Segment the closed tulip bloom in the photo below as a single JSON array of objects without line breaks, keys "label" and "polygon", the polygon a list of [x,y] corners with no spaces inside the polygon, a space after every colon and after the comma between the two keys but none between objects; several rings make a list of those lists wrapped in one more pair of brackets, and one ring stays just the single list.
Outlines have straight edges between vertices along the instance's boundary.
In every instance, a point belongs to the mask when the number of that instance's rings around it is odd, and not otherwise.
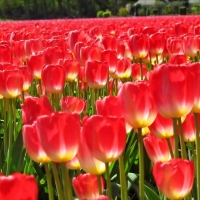
[{"label": "closed tulip bloom", "polygon": [[10,199],[17,200],[37,200],[38,198],[38,185],[34,176],[30,175],[22,174],[18,172],[8,176],[0,175],[0,199],[7,200],[12,200]]},{"label": "closed tulip bloom", "polygon": [[194,95],[194,76],[191,69],[190,65],[179,65],[167,64],[163,64],[155,69],[151,72],[149,77],[150,87],[156,107],[158,111],[163,117],[168,118],[179,118],[188,114],[191,110],[193,106],[195,96]]},{"label": "closed tulip bloom", "polygon": [[5,62],[12,63],[12,52],[10,48],[9,47],[9,46],[1,44],[0,45],[0,62]]},{"label": "closed tulip bloom", "polygon": [[33,55],[29,57],[26,58],[26,61],[27,65],[31,70],[33,74],[33,78],[36,79],[41,79],[41,75],[44,64],[45,64],[44,55],[43,53],[38,53],[37,55]]},{"label": "closed tulip bloom", "polygon": [[194,95],[195,97],[193,106],[192,111],[192,112],[196,113],[200,113],[200,92],[199,88],[200,80],[200,63],[198,62],[196,62],[189,65],[191,66],[193,73],[194,71],[194,76],[193,80],[194,84]]},{"label": "closed tulip bloom", "polygon": [[36,122],[37,117],[44,115],[48,115],[52,113],[53,112],[53,108],[52,108],[51,104],[48,99],[45,95],[41,95],[43,96],[41,98],[37,97],[33,97],[31,96],[25,97],[24,104],[21,104],[22,114],[22,118],[23,124],[29,124],[31,125],[35,120]]},{"label": "closed tulip bloom", "polygon": [[170,55],[168,63],[174,64],[177,65],[184,64],[188,62],[187,60],[187,56],[184,54],[174,54]]},{"label": "closed tulip bloom", "polygon": [[167,40],[167,45],[166,43],[167,47],[166,45],[168,51],[169,51],[170,54],[184,54],[183,45],[183,39],[178,37],[169,37]]},{"label": "closed tulip bloom", "polygon": [[192,161],[181,159],[171,159],[170,161],[166,162],[156,162],[153,167],[153,174],[156,184],[159,189],[168,199],[179,200],[184,198],[188,196],[192,189],[194,180],[194,172],[195,172],[194,168],[194,164]]},{"label": "closed tulip bloom", "polygon": [[139,82],[134,82],[136,83],[128,82],[124,83],[121,88],[118,94],[119,99],[122,112],[127,123],[131,125],[134,128],[140,128],[147,127],[152,124],[157,114],[157,112],[149,87],[149,83],[146,81],[143,81]]},{"label": "closed tulip bloom", "polygon": [[[135,81],[141,80],[140,68],[140,64],[139,63],[135,63],[131,65],[131,76],[134,82]],[[145,65],[146,64],[142,64],[142,71],[144,78],[147,74],[147,69]]]},{"label": "closed tulip bloom", "polygon": [[66,162],[66,165],[68,169],[77,170],[81,168],[81,166],[77,157],[76,155],[73,159]]},{"label": "closed tulip bloom", "polygon": [[[151,161],[154,163],[158,161],[165,162],[169,161],[171,158],[171,156],[168,144],[165,138],[161,139],[156,137],[151,133],[149,133],[143,140],[146,151]],[[172,147],[175,145],[171,144]],[[171,140],[171,142],[173,138],[172,136]]]},{"label": "closed tulip bloom", "polygon": [[173,128],[173,124],[171,119],[162,117],[159,113],[158,113],[154,121],[149,127],[150,130],[152,134],[154,134],[156,137],[161,138],[169,138],[174,135]]},{"label": "closed tulip bloom", "polygon": [[22,129],[23,142],[27,152],[31,159],[36,162],[40,163],[44,163],[49,162],[51,161],[49,157],[47,156],[42,147],[39,140],[38,134],[36,128],[36,123],[31,124],[33,125],[24,125]]},{"label": "closed tulip bloom", "polygon": [[[100,196],[98,186],[98,182],[97,177],[98,176],[87,173],[85,174],[81,174],[76,177],[73,178],[72,181],[73,186],[75,193],[79,200],[89,199],[98,198]],[[101,178],[102,188],[102,192],[104,189],[104,182],[102,176]]]},{"label": "closed tulip bloom", "polygon": [[127,58],[123,58],[121,59],[117,59],[116,68],[114,72],[109,74],[111,75],[111,77],[115,78],[113,79],[118,79],[129,78],[131,75],[131,61]]},{"label": "closed tulip bloom", "polygon": [[109,69],[108,64],[107,62],[95,61],[96,60],[92,61],[88,61],[86,62],[85,73],[86,79],[89,87],[98,89],[102,88],[106,85],[109,73]]},{"label": "closed tulip bloom", "polygon": [[179,37],[188,33],[189,26],[185,23],[181,22],[177,22],[176,24],[175,22],[174,29],[175,33],[177,37]]},{"label": "closed tulip bloom", "polygon": [[101,61],[103,61],[108,62],[109,66],[109,72],[110,74],[114,73],[115,69],[116,71],[117,59],[117,53],[116,51],[106,50],[102,52],[101,53]]},{"label": "closed tulip bloom", "polygon": [[185,55],[192,57],[196,56],[198,51],[198,41],[197,37],[193,36],[185,36],[183,39],[183,50]]},{"label": "closed tulip bloom", "polygon": [[[81,131],[79,143],[79,147],[78,151],[77,156],[78,159],[82,169],[86,172],[92,174],[99,175],[104,173],[106,169],[105,167],[105,163],[99,160],[95,157],[94,156],[92,151],[90,150],[86,141],[86,137],[83,131],[84,131],[82,127],[81,130]],[[84,124],[84,117],[82,123]]]},{"label": "closed tulip bloom", "polygon": [[113,36],[108,35],[104,35],[102,38],[102,43],[106,51],[107,50],[117,51],[117,41],[115,37]]},{"label": "closed tulip bloom", "polygon": [[22,72],[23,78],[23,91],[27,91],[31,85],[32,84],[33,76],[32,72],[29,67],[25,66],[19,66],[19,70]]},{"label": "closed tulip bloom", "polygon": [[188,113],[190,114],[186,115],[186,117],[183,123],[182,122],[183,137],[185,142],[195,142],[196,138],[196,134],[195,123],[194,115],[192,113]]},{"label": "closed tulip bloom", "polygon": [[135,58],[142,58],[146,57],[147,53],[148,55],[149,47],[149,40],[147,35],[142,34],[138,35],[140,34],[135,34],[131,36],[129,40],[129,47],[132,54]]},{"label": "closed tulip bloom", "polygon": [[89,117],[85,123],[83,127],[83,132],[84,134],[89,148],[95,157],[99,160],[105,163],[113,162],[119,158],[123,152],[126,144],[126,133],[125,122],[123,118],[114,117],[110,117],[98,115],[94,115],[90,117]]},{"label": "closed tulip bloom", "polygon": [[63,91],[65,82],[66,73],[64,67],[60,65],[45,65],[42,71],[42,77],[41,75],[42,82],[46,92],[51,93],[61,93]]},{"label": "closed tulip bloom", "polygon": [[78,76],[80,69],[80,64],[78,60],[72,59],[62,59],[60,60],[59,61],[59,65],[62,65],[64,67],[66,75],[66,81],[68,81],[72,82],[76,80]]},{"label": "closed tulip bloom", "polygon": [[42,43],[40,39],[28,39],[30,40],[25,40],[24,44],[24,48],[27,56],[34,55],[35,55],[40,51],[43,49]]},{"label": "closed tulip bloom", "polygon": [[67,97],[62,97],[60,101],[62,111],[70,113],[76,113],[80,114],[84,111],[86,104],[85,100],[77,97],[71,96],[65,96]]},{"label": "closed tulip bloom", "polygon": [[50,115],[44,115],[37,118],[37,122],[36,124],[40,142],[45,152],[50,159],[55,162],[66,162],[72,159],[76,156],[78,150],[78,146],[80,134],[80,120],[78,114],[71,114],[65,113],[59,112],[61,113],[53,113]]},{"label": "closed tulip bloom", "polygon": [[151,34],[149,37],[149,52],[152,54],[158,55],[162,54],[163,50],[164,52],[165,44],[164,35],[158,32],[157,33]]},{"label": "closed tulip bloom", "polygon": [[0,70],[0,94],[5,98],[15,98],[20,95],[23,89],[23,77],[22,72],[18,69],[10,69],[5,70]]}]

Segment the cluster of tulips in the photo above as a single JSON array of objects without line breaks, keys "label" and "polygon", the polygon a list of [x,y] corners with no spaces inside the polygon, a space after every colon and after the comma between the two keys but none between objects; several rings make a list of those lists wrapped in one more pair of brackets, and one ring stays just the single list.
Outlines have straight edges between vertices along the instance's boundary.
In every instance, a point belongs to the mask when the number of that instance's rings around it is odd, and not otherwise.
[{"label": "cluster of tulips", "polygon": [[[0,148],[0,165],[1,169],[0,182],[0,199],[9,200],[38,200],[38,186],[42,180],[37,180],[36,175],[44,170],[49,200],[72,200],[75,196],[81,200],[111,200],[117,197],[126,200],[130,199],[128,191],[131,187],[132,182],[128,181],[128,173],[138,173],[131,170],[133,163],[138,161],[139,191],[136,187],[132,193],[140,200],[148,199],[193,200],[200,200],[200,137],[199,133],[200,111],[200,19],[196,16],[181,17],[123,18],[70,20],[32,21],[2,23],[0,34],[0,120],[1,133]],[[145,152],[151,162],[152,180],[145,180]],[[115,195],[113,182],[117,181],[120,192]],[[114,177],[109,176],[115,167],[119,170]],[[19,155],[15,159],[17,147],[21,150]],[[151,187],[147,187],[145,181],[151,182]],[[135,146],[139,147],[134,154]]]}]

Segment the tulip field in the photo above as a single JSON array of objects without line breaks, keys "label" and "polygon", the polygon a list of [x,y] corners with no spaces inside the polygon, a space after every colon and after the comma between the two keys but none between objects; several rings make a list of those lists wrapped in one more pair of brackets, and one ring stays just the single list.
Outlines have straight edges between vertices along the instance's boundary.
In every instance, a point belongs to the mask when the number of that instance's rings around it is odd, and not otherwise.
[{"label": "tulip field", "polygon": [[166,16],[84,19],[21,21],[2,21],[0,31],[0,187],[0,200],[136,200],[200,200],[200,44],[200,16],[193,15],[189,16]]}]

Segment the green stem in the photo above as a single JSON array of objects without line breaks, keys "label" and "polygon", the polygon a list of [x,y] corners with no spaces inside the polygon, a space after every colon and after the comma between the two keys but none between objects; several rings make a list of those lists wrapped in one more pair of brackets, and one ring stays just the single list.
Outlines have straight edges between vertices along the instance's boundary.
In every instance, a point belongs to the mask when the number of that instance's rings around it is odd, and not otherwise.
[{"label": "green stem", "polygon": [[200,188],[199,190],[200,186],[200,144],[199,129],[198,114],[199,113],[194,113],[195,120],[196,136],[196,171],[197,187],[197,199],[200,200]]},{"label": "green stem", "polygon": [[99,195],[102,195],[102,189],[101,176],[99,175],[97,175],[98,185]]},{"label": "green stem", "polygon": [[176,118],[171,119],[173,120],[173,125],[174,139],[175,150],[173,151],[175,151],[174,156],[174,158],[179,158],[178,145],[178,136],[176,128],[177,128],[177,122]]},{"label": "green stem", "polygon": [[167,143],[170,151],[171,157],[172,158],[174,158],[174,156],[172,148],[171,143],[169,138],[166,138]]},{"label": "green stem", "polygon": [[109,163],[105,163],[106,169],[107,184],[107,194],[109,198],[109,200],[112,200],[112,194],[111,187],[111,183],[109,171]]},{"label": "green stem", "polygon": [[8,112],[8,99],[6,98],[4,98],[4,153],[5,157],[6,157],[8,149],[8,133],[7,126]]},{"label": "green stem", "polygon": [[64,200],[62,192],[62,190],[58,174],[58,172],[56,164],[53,162],[52,163],[52,168],[55,182],[58,195],[58,199],[60,200]]},{"label": "green stem", "polygon": [[156,55],[156,63],[157,65],[159,61],[158,60],[158,55]]},{"label": "green stem", "polygon": [[96,89],[93,89],[92,87],[91,92],[91,99],[92,103],[91,101],[92,107],[92,113],[93,115],[96,114],[96,96],[95,92],[96,94]]},{"label": "green stem", "polygon": [[138,128],[138,140],[139,156],[139,200],[144,200],[144,152],[143,141],[142,132],[142,128]]},{"label": "green stem", "polygon": [[121,200],[127,200],[127,189],[126,180],[124,166],[123,153],[119,158],[119,162],[120,176],[121,192]]},{"label": "green stem", "polygon": [[45,170],[46,174],[47,183],[48,189],[49,200],[54,200],[53,189],[52,185],[52,181],[50,171],[48,167],[48,163],[44,163]]},{"label": "green stem", "polygon": [[180,133],[180,137],[181,149],[182,157],[183,159],[187,159],[186,147],[185,146],[183,135],[183,131],[182,127],[181,118],[176,119],[178,120],[178,122]]},{"label": "green stem", "polygon": [[140,63],[140,70],[141,80],[143,80],[143,75],[142,62],[142,58],[139,59]]},{"label": "green stem", "polygon": [[71,200],[73,199],[72,190],[71,183],[69,175],[68,168],[67,169],[66,164],[64,161],[62,164],[61,162],[62,177],[63,181],[64,195],[64,199],[67,200]]}]

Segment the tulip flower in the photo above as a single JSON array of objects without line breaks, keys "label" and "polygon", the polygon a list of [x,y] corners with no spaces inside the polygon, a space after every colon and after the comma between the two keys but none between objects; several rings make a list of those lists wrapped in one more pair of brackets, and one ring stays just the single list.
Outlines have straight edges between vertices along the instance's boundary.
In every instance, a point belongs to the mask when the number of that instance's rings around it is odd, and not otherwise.
[{"label": "tulip flower", "polygon": [[98,89],[102,88],[106,85],[108,77],[109,71],[108,63],[106,62],[97,61],[93,60],[95,61],[88,61],[86,62],[85,73],[86,79],[89,87]]},{"label": "tulip flower", "polygon": [[165,40],[163,40],[163,36],[164,38],[163,34],[162,34],[158,32],[157,33],[151,34],[149,37],[149,52],[152,54],[158,55],[162,54],[163,51],[165,46]]},{"label": "tulip flower", "polygon": [[182,38],[176,37],[170,37],[167,39],[167,43],[166,45],[168,46],[166,46],[170,54],[184,54],[183,46],[183,42]]},{"label": "tulip flower", "polygon": [[[151,133],[149,133],[143,140],[146,151],[151,161],[154,163],[158,161],[164,162],[168,161],[172,158],[171,155],[169,147],[166,139],[165,138],[161,139],[156,137]],[[173,137],[171,137],[171,145],[173,148],[173,142],[172,144]]]},{"label": "tulip flower", "polygon": [[51,93],[61,93],[63,91],[65,82],[66,73],[64,67],[60,65],[45,65],[42,71],[42,74],[41,79],[44,86],[46,92]]},{"label": "tulip flower", "polygon": [[156,162],[153,167],[153,175],[157,186],[162,193],[169,199],[177,200],[182,199],[188,196],[192,189],[194,180],[194,164],[192,161],[181,159],[171,159],[170,161],[166,162]]},{"label": "tulip flower", "polygon": [[57,162],[66,162],[72,159],[76,156],[78,150],[78,146],[80,134],[80,120],[78,114],[71,114],[59,112],[60,113],[53,113],[50,115],[44,115],[37,118],[37,122],[36,125],[39,137],[39,139],[44,150],[47,155],[52,161]]},{"label": "tulip flower", "polygon": [[175,33],[177,37],[179,37],[188,33],[188,29],[189,29],[188,25],[182,22],[177,22],[176,24],[175,22],[174,29]]},{"label": "tulip flower", "polygon": [[62,111],[70,113],[76,113],[81,114],[85,108],[86,104],[86,103],[84,99],[81,99],[77,97],[69,96],[65,96],[67,97],[62,97],[60,101]]},{"label": "tulip flower", "polygon": [[143,81],[139,82],[134,82],[136,83],[128,82],[124,83],[121,88],[118,94],[118,96],[120,103],[122,112],[126,121],[134,128],[138,128],[147,127],[152,124],[157,114],[157,111],[150,90],[149,85],[147,81]]},{"label": "tulip flower", "polygon": [[40,51],[43,49],[42,43],[40,39],[28,39],[30,40],[25,40],[24,44],[24,48],[27,56],[34,55],[35,55]]},{"label": "tulip flower", "polygon": [[66,166],[68,169],[77,170],[81,168],[81,166],[77,157],[76,155],[73,159],[66,162]]},{"label": "tulip flower", "polygon": [[149,48],[149,40],[147,35],[142,34],[138,35],[140,34],[135,34],[131,36],[129,40],[129,47],[132,54],[135,58],[143,58],[148,54]]},{"label": "tulip flower", "polygon": [[41,95],[43,96],[41,97],[42,98],[36,97],[29,96],[25,98],[24,104],[21,105],[22,113],[22,118],[23,124],[27,124],[31,125],[34,121],[36,121],[39,116],[45,115],[49,115],[53,112],[53,108],[52,108],[51,104],[48,99],[45,95]]},{"label": "tulip flower", "polygon": [[38,198],[38,188],[36,180],[34,176],[30,175],[22,174],[18,172],[8,176],[0,175],[0,199],[7,200],[12,200],[10,199],[17,200],[37,200]]},{"label": "tulip flower", "polygon": [[117,41],[115,37],[114,36],[104,35],[102,38],[102,43],[105,49],[106,50],[117,51]]},{"label": "tulip flower", "polygon": [[125,122],[123,118],[114,117],[110,117],[98,115],[94,115],[90,117],[89,117],[85,123],[83,127],[83,132],[84,134],[89,148],[95,157],[99,160],[105,163],[108,163],[117,160],[123,152],[125,147],[126,141],[126,135]]},{"label": "tulip flower", "polygon": [[[91,174],[99,175],[104,173],[106,169],[105,168],[105,163],[95,158],[91,149],[90,150],[86,141],[86,138],[83,128],[81,128],[81,131],[79,143],[79,147],[78,151],[77,156],[78,159],[82,169],[86,172],[90,173]],[[83,122],[82,121],[83,125],[85,120],[87,119],[83,118]]]},{"label": "tulip flower", "polygon": [[[134,82],[135,81],[141,80],[140,71],[140,64],[139,63],[135,63],[131,65],[131,76]],[[142,64],[142,72],[144,76],[145,78],[147,74],[147,69],[145,65],[146,64]]]},{"label": "tulip flower", "polygon": [[12,52],[10,48],[9,47],[9,46],[1,44],[0,47],[0,62],[5,62],[12,63]]},{"label": "tulip flower", "polygon": [[155,119],[151,125],[150,124],[149,128],[152,134],[154,134],[156,137],[161,138],[169,138],[174,135],[173,128],[173,124],[171,119],[162,117],[159,113],[158,113]]},{"label": "tulip flower", "polygon": [[155,69],[155,70],[151,72],[149,77],[150,87],[156,107],[158,111],[163,117],[170,118],[179,118],[188,114],[191,110],[193,106],[194,100],[194,77],[190,66],[184,65],[163,64]]},{"label": "tulip flower", "polygon": [[198,39],[194,36],[185,36],[183,39],[183,48],[184,54],[188,56],[193,57],[197,56],[198,48]]},{"label": "tulip flower", "polygon": [[23,78],[23,91],[27,91],[31,85],[32,84],[33,76],[32,72],[29,67],[25,66],[19,66],[19,70],[22,72]]},{"label": "tulip flower", "polygon": [[[79,177],[74,177],[72,180],[73,187],[77,197],[78,197],[79,200],[90,199],[98,198],[100,196],[98,186],[98,182],[97,177],[98,176],[87,173],[85,174],[81,174],[77,176]],[[101,178],[102,192],[104,189],[104,182],[102,176]]]},{"label": "tulip flower", "polygon": [[35,122],[31,125],[24,125],[22,129],[23,142],[27,152],[31,159],[36,162],[40,163],[44,163],[49,162],[51,161],[49,157],[47,156],[42,147],[39,140],[38,134],[36,128],[36,122]]},{"label": "tulip flower", "polygon": [[78,60],[72,59],[68,60],[70,59],[60,59],[59,61],[59,65],[62,65],[64,67],[66,75],[65,79],[67,80],[65,81],[69,81],[72,82],[76,80],[78,76],[80,69],[80,64]]},{"label": "tulip flower", "polygon": [[168,62],[172,64],[178,65],[187,63],[187,56],[184,54],[172,54],[171,56],[170,54],[169,61]]},{"label": "tulip flower", "polygon": [[15,98],[20,95],[23,89],[23,76],[20,70],[18,69],[8,69],[6,70],[0,70],[0,93],[3,97],[8,98]]}]

